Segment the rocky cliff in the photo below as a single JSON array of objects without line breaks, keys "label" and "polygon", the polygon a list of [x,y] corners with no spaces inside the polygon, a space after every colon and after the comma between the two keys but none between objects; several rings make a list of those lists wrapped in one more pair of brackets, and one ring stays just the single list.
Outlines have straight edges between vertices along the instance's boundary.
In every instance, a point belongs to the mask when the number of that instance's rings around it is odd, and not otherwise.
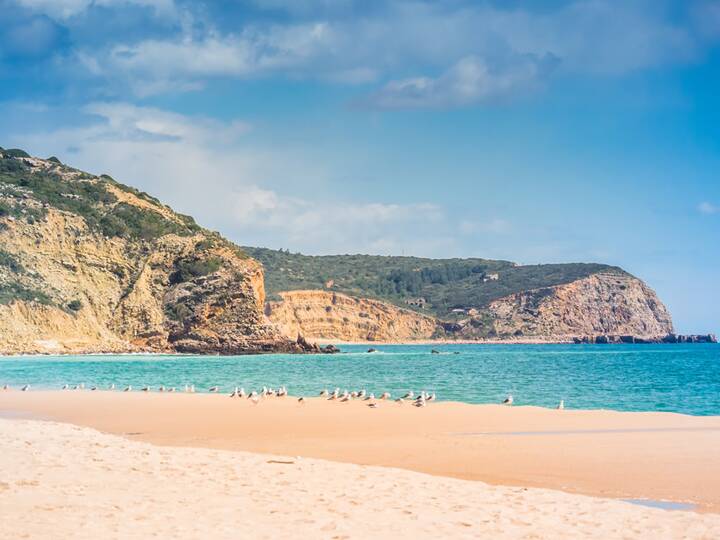
[{"label": "rocky cliff", "polygon": [[98,177],[62,165],[58,160],[34,159],[19,151],[0,151],[0,353],[43,353],[145,351],[216,353],[241,353],[278,350],[297,351],[303,348],[280,334],[264,317],[263,267],[225,239],[196,225],[193,219],[176,213],[150,196],[123,185],[106,176]]},{"label": "rocky cliff", "polygon": [[300,334],[310,338],[346,341],[369,341],[402,342],[437,338],[456,340],[572,341],[577,338],[600,336],[632,336],[640,340],[657,340],[671,333],[673,328],[669,313],[653,291],[639,279],[624,273],[600,273],[562,285],[525,291],[498,299],[486,306],[459,310],[463,314],[451,320],[444,320],[401,308],[385,302],[348,296],[343,294],[313,290],[282,292],[282,301],[268,302],[266,311],[272,321],[288,336]]},{"label": "rocky cliff", "polygon": [[604,274],[600,273],[563,285],[526,291],[508,296],[490,303],[488,310],[493,319],[494,332],[500,336],[551,336],[558,339],[569,339],[579,336],[614,335],[625,335],[643,338],[657,338],[672,333],[673,326],[670,314],[652,289],[640,280],[627,274]]},{"label": "rocky cliff", "polygon": [[432,338],[437,328],[437,321],[433,318],[380,301],[353,297],[344,294],[321,291],[293,291],[281,293],[282,301],[267,302],[265,314],[288,336],[302,335],[309,339],[334,340],[349,342],[380,341],[387,342],[404,342]]}]

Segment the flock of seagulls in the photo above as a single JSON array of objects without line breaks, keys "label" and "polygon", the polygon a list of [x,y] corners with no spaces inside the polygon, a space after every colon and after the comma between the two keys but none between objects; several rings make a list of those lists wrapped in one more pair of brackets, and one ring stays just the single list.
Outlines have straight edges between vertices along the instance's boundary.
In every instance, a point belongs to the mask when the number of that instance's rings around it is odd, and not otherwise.
[{"label": "flock of seagulls", "polygon": [[[388,401],[392,399],[391,393],[386,391],[376,396],[373,392],[368,393],[365,389],[357,391],[349,391],[345,389],[342,393],[337,386],[331,393],[327,388],[320,391],[319,397],[329,401],[348,402],[354,400],[366,402],[369,408],[378,408],[378,401]],[[278,397],[285,397],[289,395],[287,387],[283,386],[276,389],[264,386],[260,391],[253,390],[248,392],[242,387],[236,386],[229,397],[247,399],[257,405],[263,398]],[[416,395],[414,391],[409,391],[401,397],[397,397],[394,401],[401,405],[408,402],[417,407],[424,407],[429,403],[437,400],[436,394],[422,391]],[[61,390],[85,390],[85,383],[72,385],[64,384]],[[179,390],[175,387],[166,387],[162,385],[157,387],[157,392],[164,392],[173,393]],[[513,395],[509,394],[501,403],[511,407],[514,403]],[[184,385],[184,393],[196,393],[195,385]],[[220,393],[221,387],[216,385],[208,388],[209,393]],[[151,392],[153,387],[146,385],[139,389],[144,392]],[[562,411],[565,407],[564,400],[560,400],[556,408]],[[133,385],[128,385],[123,388],[123,392],[133,392]],[[299,404],[306,404],[306,398],[301,395],[297,400]],[[25,384],[20,388],[21,392],[30,390],[30,384]],[[107,386],[107,390],[114,391],[117,387],[113,383]],[[94,385],[88,388],[92,391],[101,390],[99,386]],[[2,390],[7,391],[12,388],[7,384],[3,384]]]}]

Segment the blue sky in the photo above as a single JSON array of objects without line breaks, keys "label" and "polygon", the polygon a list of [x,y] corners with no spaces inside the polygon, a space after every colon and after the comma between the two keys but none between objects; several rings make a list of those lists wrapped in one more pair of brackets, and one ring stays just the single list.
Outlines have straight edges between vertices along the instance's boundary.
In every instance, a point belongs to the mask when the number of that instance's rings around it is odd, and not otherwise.
[{"label": "blue sky", "polygon": [[234,2],[186,2],[179,0],[0,0],[0,146],[23,148],[38,156],[56,155],[69,164],[142,188],[237,242],[318,254],[354,252],[432,256],[483,256],[527,263],[589,261],[617,264],[646,280],[669,306],[680,332],[720,331],[720,254],[720,0],[575,0],[521,1],[238,0]]}]

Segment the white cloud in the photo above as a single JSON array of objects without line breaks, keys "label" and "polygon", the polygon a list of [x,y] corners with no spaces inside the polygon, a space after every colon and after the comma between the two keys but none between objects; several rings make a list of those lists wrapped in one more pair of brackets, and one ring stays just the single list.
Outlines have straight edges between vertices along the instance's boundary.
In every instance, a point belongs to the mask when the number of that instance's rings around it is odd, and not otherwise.
[{"label": "white cloud", "polygon": [[[408,252],[428,254],[429,246],[449,246],[439,240],[446,221],[443,209],[431,204],[349,200],[322,194],[332,192],[332,175],[313,159],[291,149],[258,147],[253,145],[251,126],[241,121],[221,122],[213,119],[187,116],[158,109],[121,103],[96,103],[83,108],[90,122],[83,126],[29,134],[16,139],[18,145],[38,155],[56,155],[69,164],[98,174],[106,172],[118,180],[153,194],[179,211],[195,216],[202,225],[219,230],[239,243],[285,247],[312,252]],[[306,193],[309,178],[325,183],[327,189]]]},{"label": "white cloud", "polygon": [[[543,11],[478,4],[400,1],[362,11],[359,3],[348,1],[332,10],[327,2],[307,1],[293,8],[283,0],[259,0],[260,5],[271,9],[282,8],[309,16],[280,23],[255,18],[240,22],[234,31],[220,31],[214,22],[184,10],[180,33],[168,38],[148,38],[130,43],[116,43],[100,49],[79,49],[75,57],[89,72],[114,82],[125,80],[140,95],[201,88],[204,80],[215,77],[245,78],[278,74],[288,77],[314,78],[344,84],[366,84],[391,79],[375,94],[375,101],[386,107],[428,107],[466,105],[538,86],[555,66],[558,72],[613,75],[693,58],[704,39],[696,26],[671,23],[665,9],[651,8],[642,0],[620,3],[607,0],[577,0]],[[43,2],[48,0],[21,0],[28,2]]]},{"label": "white cloud", "polygon": [[720,213],[720,207],[717,206],[709,202],[705,201],[698,205],[698,211],[703,214],[710,215]]},{"label": "white cloud", "polygon": [[168,14],[174,12],[174,0],[15,0],[18,4],[33,11],[45,14],[53,18],[61,20],[76,16],[81,14],[93,6],[113,7],[114,6],[135,5],[152,8],[159,14]]},{"label": "white cloud", "polygon": [[465,57],[438,78],[418,77],[390,82],[370,99],[370,103],[382,108],[399,108],[452,107],[465,106],[527,91],[537,86],[554,69],[556,62],[553,58],[538,58],[525,56],[495,68],[490,67],[483,59],[476,57]]}]

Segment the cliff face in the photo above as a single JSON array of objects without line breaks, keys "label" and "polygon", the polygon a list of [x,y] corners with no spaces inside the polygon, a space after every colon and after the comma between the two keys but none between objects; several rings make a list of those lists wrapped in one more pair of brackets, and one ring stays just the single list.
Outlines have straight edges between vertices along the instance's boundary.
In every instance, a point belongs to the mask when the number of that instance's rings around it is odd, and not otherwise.
[{"label": "cliff face", "polygon": [[400,342],[432,338],[438,324],[435,319],[376,300],[355,298],[344,294],[321,291],[292,291],[280,293],[282,301],[267,303],[266,312],[272,322],[276,324],[284,334],[291,337],[300,334],[309,339],[339,340],[348,342],[366,341]]},{"label": "cliff face", "polygon": [[91,176],[48,160],[9,157],[0,152],[0,353],[44,353],[146,351],[233,353],[279,350],[297,350],[298,346],[283,337],[263,316],[263,274],[261,266],[217,234],[205,230],[150,197],[102,177]]},{"label": "cliff face", "polygon": [[671,333],[673,326],[670,314],[652,289],[640,280],[629,275],[607,274],[597,274],[568,284],[518,293],[492,302],[488,308],[493,317],[495,333],[501,336],[537,336],[563,338],[604,334],[615,335],[629,335],[647,338],[656,338]]},{"label": "cliff face", "polygon": [[673,331],[670,315],[655,293],[640,280],[626,274],[596,274],[567,284],[527,291],[498,299],[484,308],[471,308],[467,316],[452,322],[443,321],[376,300],[363,299],[325,291],[294,291],[281,293],[282,301],[267,303],[266,312],[279,329],[289,337],[301,334],[309,338],[330,340],[403,342],[441,337],[451,340],[500,339],[509,340],[570,341],[578,337],[608,335],[655,339],[665,336]]}]

